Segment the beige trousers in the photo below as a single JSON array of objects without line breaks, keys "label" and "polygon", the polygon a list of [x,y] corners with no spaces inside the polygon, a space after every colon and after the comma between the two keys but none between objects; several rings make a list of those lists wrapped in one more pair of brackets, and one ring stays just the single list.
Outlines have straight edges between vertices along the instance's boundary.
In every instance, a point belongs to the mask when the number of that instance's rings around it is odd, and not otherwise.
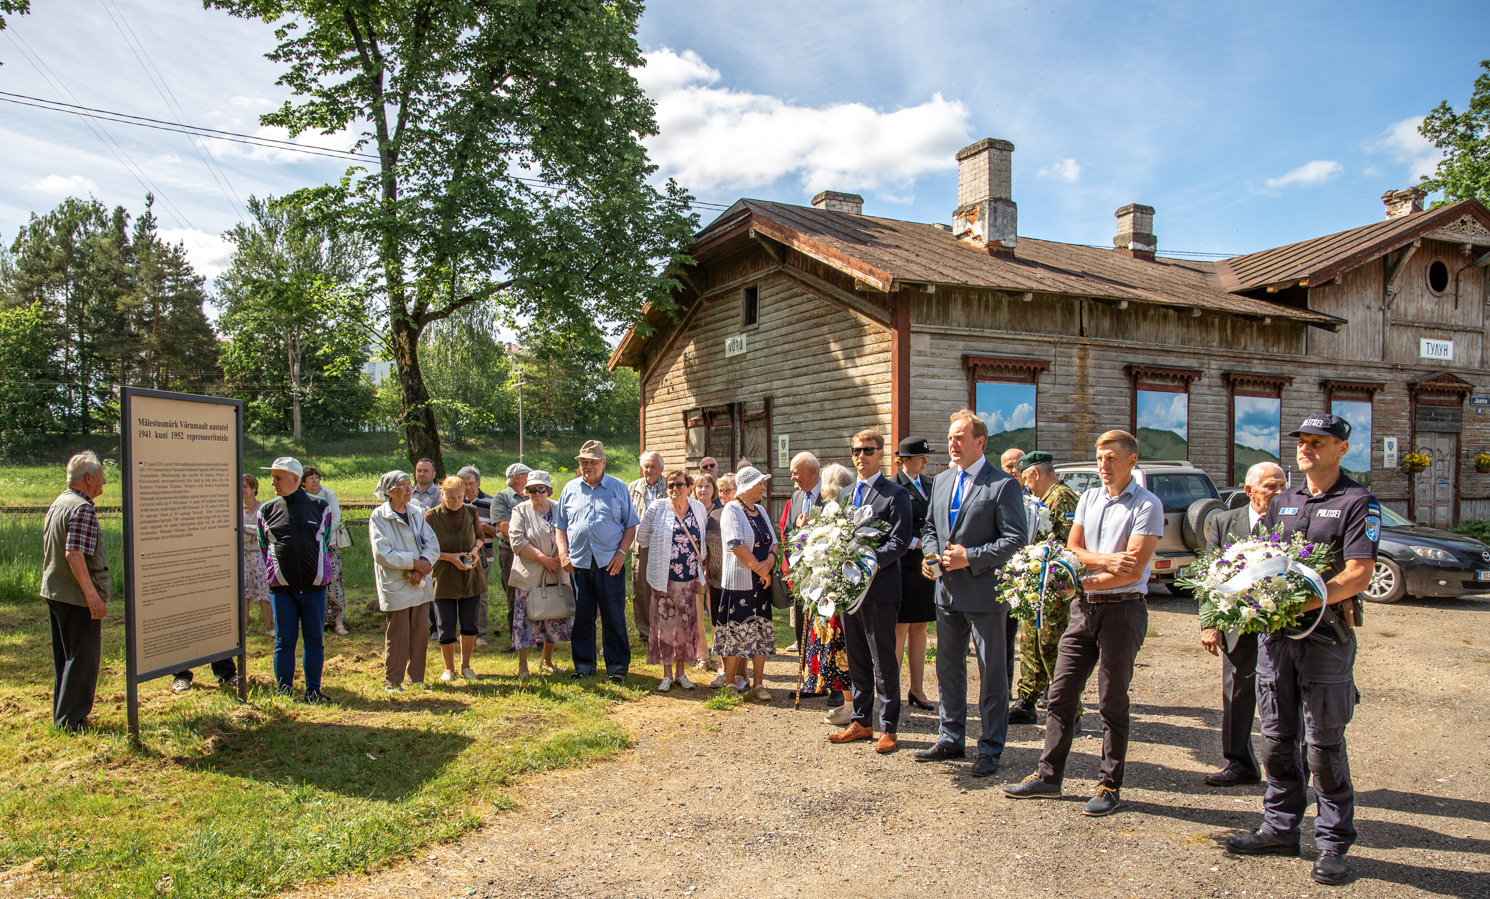
[{"label": "beige trousers", "polygon": [[429,628],[429,603],[422,603],[409,609],[385,613],[385,685],[398,686],[403,683],[406,675],[410,682],[423,683],[425,676]]}]

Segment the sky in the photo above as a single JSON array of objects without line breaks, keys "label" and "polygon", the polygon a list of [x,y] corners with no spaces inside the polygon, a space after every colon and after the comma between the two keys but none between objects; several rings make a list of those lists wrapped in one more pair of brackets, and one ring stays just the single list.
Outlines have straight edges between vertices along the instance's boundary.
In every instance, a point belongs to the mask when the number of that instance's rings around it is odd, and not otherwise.
[{"label": "sky", "polygon": [[[1484,56],[1490,3],[1259,2],[1250,4],[1041,2],[816,2],[667,0],[648,5],[637,36],[650,62],[637,77],[657,105],[660,133],[646,142],[661,177],[674,177],[703,203],[728,205],[742,196],[805,204],[823,188],[861,193],[867,215],[949,223],[956,200],[956,150],[985,136],[1013,141],[1013,188],[1021,236],[1111,246],[1116,208],[1132,201],[1154,206],[1160,252],[1245,253],[1382,219],[1381,195],[1431,171],[1437,155],[1415,131],[1419,119],[1442,100],[1463,109]],[[274,44],[271,29],[181,0],[42,0],[0,34],[0,91],[233,131],[260,133],[256,116],[290,98],[264,55]],[[75,117],[0,102],[0,144],[6,177],[0,183],[0,240],[9,245],[21,224],[70,195],[90,195],[138,214],[150,189],[166,237],[184,242],[196,268],[210,277],[221,271],[228,253],[219,235],[241,219],[244,200],[337,180],[344,162],[111,124],[98,135]],[[304,142],[344,149],[347,138],[312,137]],[[705,224],[720,210],[700,206]]]}]

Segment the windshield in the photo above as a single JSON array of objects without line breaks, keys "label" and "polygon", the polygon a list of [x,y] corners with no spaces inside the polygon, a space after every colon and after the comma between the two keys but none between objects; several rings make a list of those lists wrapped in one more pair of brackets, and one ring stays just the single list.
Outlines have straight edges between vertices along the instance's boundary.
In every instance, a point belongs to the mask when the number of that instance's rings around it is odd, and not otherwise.
[{"label": "windshield", "polygon": [[1382,518],[1387,525],[1400,527],[1405,526],[1415,526],[1414,522],[1404,517],[1387,507],[1381,506],[1381,512]]},{"label": "windshield", "polygon": [[1218,498],[1218,494],[1210,478],[1201,472],[1177,474],[1150,474],[1147,478],[1147,488],[1159,497],[1163,504],[1166,513],[1183,512],[1195,501],[1210,498]]}]

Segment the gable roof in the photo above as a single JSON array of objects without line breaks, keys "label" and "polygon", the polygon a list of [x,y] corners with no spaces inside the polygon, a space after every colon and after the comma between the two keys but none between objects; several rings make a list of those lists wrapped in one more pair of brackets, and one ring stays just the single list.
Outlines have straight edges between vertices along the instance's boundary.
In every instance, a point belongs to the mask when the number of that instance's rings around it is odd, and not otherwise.
[{"label": "gable roof", "polygon": [[1420,238],[1431,231],[1454,224],[1467,216],[1490,229],[1490,213],[1475,200],[1462,200],[1429,210],[1404,215],[1341,232],[1225,260],[1221,265],[1221,282],[1228,290],[1245,291],[1271,286],[1290,285],[1305,281],[1315,285]]}]

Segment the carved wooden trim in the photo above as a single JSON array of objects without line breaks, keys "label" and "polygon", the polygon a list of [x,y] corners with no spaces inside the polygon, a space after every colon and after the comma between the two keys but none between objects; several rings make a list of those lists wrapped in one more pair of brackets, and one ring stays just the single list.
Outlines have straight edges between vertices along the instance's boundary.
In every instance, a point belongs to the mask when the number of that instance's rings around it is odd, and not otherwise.
[{"label": "carved wooden trim", "polygon": [[1414,398],[1425,392],[1440,392],[1456,394],[1462,396],[1472,393],[1474,389],[1472,384],[1448,372],[1437,372],[1409,385],[1410,392]]}]

